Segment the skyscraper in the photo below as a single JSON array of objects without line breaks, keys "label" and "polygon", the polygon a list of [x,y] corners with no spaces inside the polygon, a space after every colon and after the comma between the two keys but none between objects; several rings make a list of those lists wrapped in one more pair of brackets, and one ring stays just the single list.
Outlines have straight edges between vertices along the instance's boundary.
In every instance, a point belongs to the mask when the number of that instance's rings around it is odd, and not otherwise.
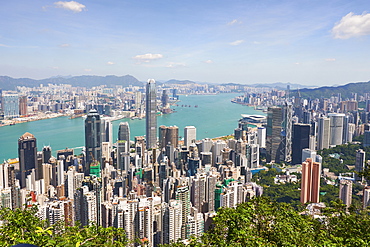
[{"label": "skyscraper", "polygon": [[309,143],[310,125],[308,124],[294,124],[293,127],[293,131],[292,152],[292,164],[300,164],[302,161],[302,150],[309,147]]},{"label": "skyscraper", "polygon": [[184,129],[184,144],[187,148],[193,143],[195,143],[196,139],[196,128],[193,126],[186,126]]},{"label": "skyscraper", "polygon": [[357,181],[361,181],[362,179],[362,177],[357,174],[360,172],[362,172],[365,167],[365,162],[366,152],[364,150],[360,149],[356,151],[355,169],[356,173],[355,174],[355,180]]},{"label": "skyscraper", "polygon": [[301,190],[301,195],[300,200],[302,204],[309,202],[318,203],[319,201],[320,182],[321,168],[321,163],[317,162],[313,162],[313,160],[309,158],[304,162],[302,162],[302,169]]},{"label": "skyscraper", "polygon": [[27,96],[20,96],[19,99],[19,115],[23,116],[28,114],[27,107]]},{"label": "skyscraper", "polygon": [[130,141],[130,132],[129,123],[127,122],[121,122],[119,126],[118,136],[118,140],[123,140],[127,142],[128,144]]},{"label": "skyscraper", "polygon": [[101,167],[100,166],[101,160],[101,129],[102,131],[100,116],[96,110],[92,109],[88,114],[85,123],[85,146],[86,154],[85,175],[90,175],[90,169],[92,165],[95,171],[97,166]]},{"label": "skyscraper", "polygon": [[178,127],[176,126],[168,126],[170,127],[164,126],[163,125],[159,127],[159,145],[161,149],[165,147],[169,144],[172,144],[174,147],[175,149],[178,145]]},{"label": "skyscraper", "polygon": [[329,148],[330,127],[330,119],[325,117],[321,117],[323,118],[319,118],[318,123],[318,127],[317,144],[317,148],[318,150],[327,149]]},{"label": "skyscraper", "polygon": [[157,106],[156,99],[156,87],[155,80],[153,79],[149,79],[147,84],[146,87],[146,142],[146,146],[148,149],[157,147],[156,146],[157,136],[157,127],[156,110]]},{"label": "skyscraper", "polygon": [[330,132],[329,145],[332,146],[341,145],[343,140],[343,130],[344,120],[345,114],[335,113],[329,113],[328,115],[330,119]]},{"label": "skyscraper", "polygon": [[281,160],[281,141],[282,119],[282,108],[278,107],[269,107],[268,109],[266,135],[267,136],[266,141],[266,145],[267,159],[266,157],[267,162],[280,162]]},{"label": "skyscraper", "polygon": [[27,132],[21,136],[18,141],[18,152],[20,168],[20,182],[21,188],[27,187],[26,186],[26,177],[31,173],[32,169],[36,169],[37,159],[37,151],[36,138],[31,134]]}]

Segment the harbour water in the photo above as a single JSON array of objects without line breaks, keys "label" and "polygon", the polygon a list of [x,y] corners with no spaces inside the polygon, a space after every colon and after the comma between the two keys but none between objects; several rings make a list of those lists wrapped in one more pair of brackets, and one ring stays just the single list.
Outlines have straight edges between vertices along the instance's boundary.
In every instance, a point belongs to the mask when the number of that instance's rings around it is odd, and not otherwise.
[{"label": "harbour water", "polygon": [[[183,128],[186,126],[195,126],[197,129],[197,139],[210,138],[232,134],[234,129],[237,127],[241,114],[264,114],[260,111],[253,110],[254,108],[231,103],[231,100],[239,94],[219,94],[217,95],[181,95],[177,106],[172,107],[177,111],[171,114],[159,116],[157,122],[158,126],[162,125],[171,126],[175,125],[179,127],[179,136],[183,137]],[[50,145],[54,154],[56,150],[68,148],[76,148],[75,153],[78,154],[84,144],[84,120],[81,118],[70,119],[67,117],[56,118],[43,120],[18,124],[11,126],[4,126],[0,128],[0,163],[5,159],[18,157],[18,138],[26,132],[33,134],[36,137],[38,150],[41,151],[43,146]],[[118,130],[118,126],[121,121],[125,121],[129,122],[132,141],[135,136],[140,136],[145,135],[145,119],[140,120],[123,119],[118,121],[113,121],[113,140],[117,140]]]}]

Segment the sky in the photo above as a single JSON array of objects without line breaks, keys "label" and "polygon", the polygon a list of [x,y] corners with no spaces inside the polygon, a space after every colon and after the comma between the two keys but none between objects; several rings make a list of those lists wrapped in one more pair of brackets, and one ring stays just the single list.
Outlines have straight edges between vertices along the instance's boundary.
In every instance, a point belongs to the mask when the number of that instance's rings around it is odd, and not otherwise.
[{"label": "sky", "polygon": [[167,80],[174,79],[213,83],[240,83],[244,84],[284,82],[318,86],[323,85],[336,85],[370,80],[370,2],[366,0],[296,0],[292,1],[278,0],[181,0],[78,0],[74,1],[24,0],[1,0],[0,9],[0,75],[23,78],[41,79],[59,75],[65,76],[70,75],[131,75],[142,81],[147,81],[150,77],[159,80]]}]

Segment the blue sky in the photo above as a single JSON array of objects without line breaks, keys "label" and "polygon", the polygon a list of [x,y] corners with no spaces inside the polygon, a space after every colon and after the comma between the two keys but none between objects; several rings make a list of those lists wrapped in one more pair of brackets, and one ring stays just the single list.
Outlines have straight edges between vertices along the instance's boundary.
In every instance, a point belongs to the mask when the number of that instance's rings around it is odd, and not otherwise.
[{"label": "blue sky", "polygon": [[160,0],[88,0],[66,1],[32,0],[2,0],[0,6],[0,74],[18,78],[25,77],[39,79],[59,75],[123,75],[130,74],[143,81],[152,78],[157,80],[182,79],[214,83],[224,83],[231,82],[247,84],[258,83],[288,82],[309,85],[331,85],[370,80],[370,1],[330,1],[320,0],[295,1],[203,0],[194,1]]}]

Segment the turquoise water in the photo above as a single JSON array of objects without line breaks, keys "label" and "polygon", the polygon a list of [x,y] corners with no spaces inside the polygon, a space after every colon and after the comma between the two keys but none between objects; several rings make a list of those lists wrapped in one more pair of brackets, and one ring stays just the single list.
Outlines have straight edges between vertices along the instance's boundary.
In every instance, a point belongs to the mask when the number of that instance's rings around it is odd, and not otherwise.
[{"label": "turquoise water", "polygon": [[[163,125],[169,126],[174,125],[179,126],[179,136],[183,136],[183,127],[191,125],[197,127],[197,139],[210,138],[232,134],[235,127],[237,127],[241,114],[262,114],[262,112],[254,110],[253,108],[236,104],[229,101],[240,94],[219,94],[217,95],[190,95],[187,97],[181,94],[178,106],[172,107],[177,111],[169,115],[158,116],[158,126]],[[69,119],[66,117],[57,118],[37,121],[8,126],[0,127],[0,163],[5,159],[18,157],[17,148],[18,138],[26,132],[29,132],[36,137],[38,150],[41,151],[43,146],[50,145],[54,154],[56,150],[80,147],[84,146],[84,122],[83,118]],[[136,136],[140,136],[145,135],[145,119],[139,120],[123,119],[113,122],[113,140],[117,139],[119,122],[124,121],[129,122],[132,140]],[[191,107],[185,107],[185,105],[191,105]],[[77,154],[79,149],[76,149]],[[193,106],[198,105],[198,107]]]}]

